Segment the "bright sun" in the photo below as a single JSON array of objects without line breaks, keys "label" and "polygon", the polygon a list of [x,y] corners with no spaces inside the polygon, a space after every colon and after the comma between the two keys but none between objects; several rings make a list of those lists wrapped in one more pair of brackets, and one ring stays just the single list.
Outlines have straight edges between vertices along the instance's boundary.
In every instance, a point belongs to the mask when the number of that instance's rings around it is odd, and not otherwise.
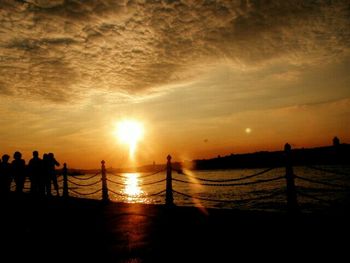
[{"label": "bright sun", "polygon": [[133,157],[136,149],[137,143],[139,141],[142,139],[144,131],[143,126],[140,122],[133,120],[124,120],[117,123],[115,132],[116,136],[120,142],[128,145],[129,147],[129,153],[130,157]]}]

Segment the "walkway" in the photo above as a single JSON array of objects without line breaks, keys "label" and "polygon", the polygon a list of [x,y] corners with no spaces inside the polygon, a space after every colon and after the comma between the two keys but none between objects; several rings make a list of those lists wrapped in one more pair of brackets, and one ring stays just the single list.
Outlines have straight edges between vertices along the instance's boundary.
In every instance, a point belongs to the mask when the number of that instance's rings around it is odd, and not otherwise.
[{"label": "walkway", "polygon": [[[328,216],[304,215],[297,218],[289,218],[286,214],[248,211],[210,209],[205,211],[192,207],[176,207],[169,209],[162,205],[153,205],[114,203],[103,204],[100,200],[72,199],[66,200],[53,198],[39,203],[26,196],[21,201],[12,197],[6,203],[2,201],[1,226],[1,244],[0,256],[17,260],[34,260],[33,262],[47,262],[60,260],[68,262],[75,260],[79,262],[89,261],[100,262],[192,262],[207,260],[213,262],[232,262],[239,256],[243,256],[248,260],[259,256],[265,259],[278,259],[282,253],[289,257],[294,257],[306,251],[306,254],[331,252],[333,247],[343,252],[347,243],[343,243],[342,238],[349,239],[348,215],[332,215]],[[337,252],[334,257],[341,256]]]}]

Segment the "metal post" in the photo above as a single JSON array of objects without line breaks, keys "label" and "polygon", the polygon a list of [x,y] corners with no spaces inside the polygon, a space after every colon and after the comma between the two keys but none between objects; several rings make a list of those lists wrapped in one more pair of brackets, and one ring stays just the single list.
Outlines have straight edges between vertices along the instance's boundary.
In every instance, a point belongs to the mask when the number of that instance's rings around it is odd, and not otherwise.
[{"label": "metal post", "polygon": [[166,183],[166,206],[168,206],[169,207],[174,205],[173,200],[172,183],[172,172],[171,157],[169,154],[167,157],[167,166]]},{"label": "metal post", "polygon": [[64,163],[63,168],[63,197],[65,198],[69,197],[68,186],[67,172],[68,173],[67,165],[68,164]]},{"label": "metal post", "polygon": [[108,194],[107,181],[105,165],[105,161],[103,159],[101,162],[101,173],[102,189],[102,199],[103,201],[108,202],[109,200]]},{"label": "metal post", "polygon": [[288,213],[295,214],[299,211],[299,206],[298,206],[296,190],[294,179],[294,174],[292,164],[291,152],[291,148],[290,144],[286,143],[284,147],[285,155],[286,174],[287,192],[287,205]]}]

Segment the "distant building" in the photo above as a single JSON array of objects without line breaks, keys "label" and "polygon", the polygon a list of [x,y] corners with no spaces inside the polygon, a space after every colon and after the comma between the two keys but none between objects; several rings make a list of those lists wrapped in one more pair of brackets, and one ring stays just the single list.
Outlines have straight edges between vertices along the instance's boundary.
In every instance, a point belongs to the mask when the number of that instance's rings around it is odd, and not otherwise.
[{"label": "distant building", "polygon": [[340,145],[340,141],[338,137],[335,136],[333,139],[333,146],[339,146]]}]

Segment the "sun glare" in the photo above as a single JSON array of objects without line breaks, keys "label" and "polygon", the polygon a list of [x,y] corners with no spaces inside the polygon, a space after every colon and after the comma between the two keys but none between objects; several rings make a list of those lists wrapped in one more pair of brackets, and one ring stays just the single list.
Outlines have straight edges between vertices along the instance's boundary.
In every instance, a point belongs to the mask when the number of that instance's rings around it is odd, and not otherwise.
[{"label": "sun glare", "polygon": [[133,120],[125,120],[118,122],[116,126],[116,136],[121,143],[126,144],[128,145],[129,149],[129,153],[130,157],[133,157],[135,153],[137,144],[142,138],[143,136],[143,126],[140,122]]},{"label": "sun glare", "polygon": [[245,131],[248,135],[249,134],[252,132],[252,129],[250,128],[246,128]]},{"label": "sun glare", "polygon": [[141,190],[138,184],[138,174],[136,173],[129,173],[131,174],[127,174],[127,176],[125,190],[124,192],[131,197],[135,197],[141,194]]}]

